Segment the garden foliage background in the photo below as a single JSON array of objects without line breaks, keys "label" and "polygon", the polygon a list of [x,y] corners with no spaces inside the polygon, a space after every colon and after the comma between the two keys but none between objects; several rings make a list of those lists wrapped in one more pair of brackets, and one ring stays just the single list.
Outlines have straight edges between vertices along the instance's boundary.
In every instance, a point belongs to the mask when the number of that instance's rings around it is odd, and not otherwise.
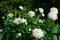
[{"label": "garden foliage background", "polygon": [[[45,19],[45,21],[44,24],[36,24],[36,25],[34,24],[32,26],[37,26],[37,28],[40,28],[43,29],[45,33],[45,36],[42,38],[40,40],[60,40],[60,24],[59,24],[60,23],[60,19],[58,18],[58,20],[55,21],[53,21],[47,18],[48,11],[49,12],[51,7],[55,7],[58,8],[59,12],[60,13],[60,0],[0,0],[0,29],[2,29],[4,31],[1,34],[2,35],[2,40],[39,40],[39,39],[35,39],[36,38],[30,37],[30,35],[27,33],[28,31],[24,34],[24,35],[22,35],[22,37],[19,37],[19,38],[15,38],[15,34],[18,33],[20,30],[19,30],[19,27],[17,27],[15,28],[15,27],[12,26],[12,27],[10,27],[11,25],[7,24],[7,26],[5,26],[4,22],[5,22],[5,20],[7,19],[7,15],[8,15],[8,13],[12,12],[12,13],[18,13],[19,14],[19,11],[22,11],[19,9],[20,4],[22,6],[24,7],[27,9],[25,12],[32,10],[34,11],[35,9],[40,8],[40,7],[44,9],[45,17],[41,17],[42,19]],[[29,29],[29,27],[26,28],[27,31]],[[60,14],[58,14],[58,17],[60,16]],[[38,25],[40,25],[40,27],[38,27]],[[34,29],[35,27],[34,28],[30,27],[31,28]],[[39,11],[37,13],[39,13]],[[7,30],[7,32],[5,32]],[[24,14],[21,14],[24,15]],[[38,15],[38,14],[35,14]],[[5,17],[3,18],[3,17]],[[18,28],[16,29],[16,28]],[[17,15],[18,16],[18,15]],[[37,18],[38,19],[38,18]],[[32,19],[31,19],[32,20]],[[34,20],[34,19],[33,19]],[[13,24],[14,25],[14,24]],[[16,25],[15,25],[16,26]],[[25,30],[25,29],[24,29]],[[17,31],[18,30],[18,31]],[[30,33],[31,34],[31,33]],[[25,34],[26,34],[26,35]],[[24,35],[25,35],[25,36]]]}]

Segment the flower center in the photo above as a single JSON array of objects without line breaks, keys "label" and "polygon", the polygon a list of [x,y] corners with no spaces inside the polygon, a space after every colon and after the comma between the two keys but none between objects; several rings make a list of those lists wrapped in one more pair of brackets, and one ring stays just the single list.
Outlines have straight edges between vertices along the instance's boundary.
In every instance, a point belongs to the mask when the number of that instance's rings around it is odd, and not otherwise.
[{"label": "flower center", "polygon": [[40,32],[39,31],[36,32],[39,36]]}]

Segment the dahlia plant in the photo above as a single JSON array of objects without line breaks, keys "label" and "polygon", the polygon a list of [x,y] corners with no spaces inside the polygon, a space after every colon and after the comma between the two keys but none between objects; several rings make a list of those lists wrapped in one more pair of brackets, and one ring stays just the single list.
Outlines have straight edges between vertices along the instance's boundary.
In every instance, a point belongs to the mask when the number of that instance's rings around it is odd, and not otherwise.
[{"label": "dahlia plant", "polygon": [[[60,29],[59,28],[60,25],[57,24],[55,24],[55,22],[54,22],[57,18],[56,18],[57,14],[55,14],[56,16],[51,15],[52,13],[50,13],[48,14],[48,18],[45,19],[44,17],[45,15],[44,15],[44,9],[42,8],[38,8],[37,11],[34,11],[34,10],[33,11],[32,10],[28,11],[26,8],[24,9],[24,7],[23,6],[19,6],[19,8],[20,10],[15,10],[13,12],[10,12],[7,14],[7,18],[4,20],[4,27],[3,27],[3,37],[2,37],[3,40],[58,40],[59,37],[59,35],[58,35],[60,32],[59,33]],[[56,12],[54,12],[53,8],[51,8],[52,11],[51,12],[53,11],[54,13]],[[40,12],[38,13],[38,11]],[[56,36],[57,34],[58,36]],[[58,11],[58,10],[57,10]],[[57,12],[58,13],[58,12]]]}]

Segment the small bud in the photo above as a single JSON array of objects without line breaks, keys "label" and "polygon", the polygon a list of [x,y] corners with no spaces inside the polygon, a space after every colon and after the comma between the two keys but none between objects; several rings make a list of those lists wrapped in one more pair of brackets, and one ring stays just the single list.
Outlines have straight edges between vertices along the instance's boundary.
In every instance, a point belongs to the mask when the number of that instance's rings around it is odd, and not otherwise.
[{"label": "small bud", "polygon": [[25,25],[29,24],[27,23],[26,21]]},{"label": "small bud", "polygon": [[21,37],[21,33],[16,34]]},{"label": "small bud", "polygon": [[4,19],[4,16],[1,18]]},{"label": "small bud", "polygon": [[29,31],[31,31],[31,28],[29,28]]},{"label": "small bud", "polygon": [[20,9],[23,10],[23,6],[19,6]]},{"label": "small bud", "polygon": [[35,11],[38,11],[38,9],[35,9]]},{"label": "small bud", "polygon": [[42,12],[42,16],[44,17],[45,16]]}]

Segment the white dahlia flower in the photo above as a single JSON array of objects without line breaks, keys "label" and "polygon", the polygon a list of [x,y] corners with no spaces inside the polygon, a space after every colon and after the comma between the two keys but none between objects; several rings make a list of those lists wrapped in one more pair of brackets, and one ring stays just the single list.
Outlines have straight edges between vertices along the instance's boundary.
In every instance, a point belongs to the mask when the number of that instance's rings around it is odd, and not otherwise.
[{"label": "white dahlia flower", "polygon": [[32,33],[33,37],[40,39],[40,38],[44,36],[44,32],[40,29],[36,28],[32,30]]},{"label": "white dahlia flower", "polygon": [[33,11],[29,11],[28,13],[29,17],[31,17],[35,16],[35,12]]},{"label": "white dahlia flower", "polygon": [[19,18],[15,18],[13,22],[13,23],[17,24],[17,25],[21,23],[21,19]]},{"label": "white dahlia flower", "polygon": [[23,10],[23,6],[19,6],[19,9]]},{"label": "white dahlia flower", "polygon": [[48,15],[48,19],[49,17],[50,19],[55,21],[56,19],[57,21],[58,17],[56,13],[52,12],[51,11]]},{"label": "white dahlia flower", "polygon": [[44,11],[44,9],[42,8],[38,8],[40,13],[43,13]]},{"label": "white dahlia flower", "polygon": [[10,13],[6,16],[9,17],[13,17],[13,13]]},{"label": "white dahlia flower", "polygon": [[54,7],[53,6],[50,10],[50,12],[58,13],[58,9]]},{"label": "white dahlia flower", "polygon": [[27,20],[23,18],[22,18],[20,22],[23,23],[27,23]]}]

